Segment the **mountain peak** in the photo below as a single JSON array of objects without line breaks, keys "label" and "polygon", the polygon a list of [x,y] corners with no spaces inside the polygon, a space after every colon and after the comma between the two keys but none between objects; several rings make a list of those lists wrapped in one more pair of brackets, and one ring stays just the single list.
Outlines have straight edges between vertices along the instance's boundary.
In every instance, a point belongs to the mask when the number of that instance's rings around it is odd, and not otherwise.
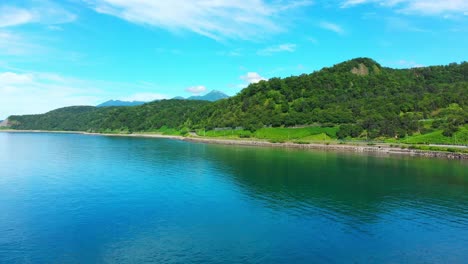
[{"label": "mountain peak", "polygon": [[380,73],[382,66],[374,60],[370,58],[360,57],[340,63],[335,65],[331,68],[325,68],[325,70],[332,72],[350,72],[356,75],[362,76],[366,76],[370,74],[376,74]]},{"label": "mountain peak", "polygon": [[224,94],[224,93],[218,90],[213,90],[208,93],[209,94]]},{"label": "mountain peak", "polygon": [[186,99],[191,100],[200,100],[211,101],[215,101],[223,99],[230,97],[229,96],[222,92],[217,90],[213,90],[208,93],[202,96],[192,96]]}]

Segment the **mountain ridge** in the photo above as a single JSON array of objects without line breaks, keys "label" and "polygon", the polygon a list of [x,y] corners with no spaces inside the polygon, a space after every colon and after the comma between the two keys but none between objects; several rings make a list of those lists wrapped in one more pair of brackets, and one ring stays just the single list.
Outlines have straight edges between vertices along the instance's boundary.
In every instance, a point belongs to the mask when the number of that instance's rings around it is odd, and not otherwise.
[{"label": "mountain ridge", "polygon": [[[180,100],[195,100],[210,101],[212,102],[223,99],[228,98],[229,96],[222,92],[217,90],[212,90],[212,91],[204,95],[200,96],[191,96],[187,98],[185,98],[181,96],[177,96],[171,99]],[[137,106],[152,102],[153,101],[133,101],[113,100],[109,100],[96,106],[97,107],[111,107],[132,106]],[[156,101],[160,101],[158,100],[153,100]]]},{"label": "mountain ridge", "polygon": [[[64,116],[49,119],[50,114],[31,116],[12,116],[18,129],[52,129],[71,130],[70,121],[65,125],[67,119],[74,119],[73,129],[98,132],[108,130],[153,131],[165,126],[177,129],[207,129],[241,127],[247,130],[254,131],[264,127],[292,127],[319,124],[323,126],[340,126],[340,137],[354,136],[358,137],[373,138],[384,137],[399,138],[416,133],[424,133],[437,129],[444,129],[444,135],[451,135],[468,122],[468,62],[454,63],[443,66],[433,66],[409,69],[395,69],[383,67],[372,59],[358,58],[307,74],[282,78],[276,78],[251,84],[232,97],[214,102],[198,103],[191,104],[190,111],[184,104],[192,100],[162,100],[113,112],[86,108],[83,113],[69,114],[62,110]],[[162,120],[167,120],[172,115],[164,106],[171,107],[172,111],[179,111],[182,115],[177,122],[165,123],[155,119],[155,114]],[[147,109],[156,109],[160,112],[152,112]],[[422,120],[434,120],[427,124]],[[43,117],[45,122],[36,122]],[[175,104],[170,101],[180,101]]]},{"label": "mountain ridge", "polygon": [[141,105],[146,103],[148,102],[140,101],[131,101],[113,100],[109,100],[96,106],[97,107],[107,107],[126,106],[136,106]]},{"label": "mountain ridge", "polygon": [[229,96],[222,92],[217,90],[212,90],[212,91],[202,96],[191,96],[186,99],[189,100],[204,100],[213,102],[219,100],[228,98]]}]

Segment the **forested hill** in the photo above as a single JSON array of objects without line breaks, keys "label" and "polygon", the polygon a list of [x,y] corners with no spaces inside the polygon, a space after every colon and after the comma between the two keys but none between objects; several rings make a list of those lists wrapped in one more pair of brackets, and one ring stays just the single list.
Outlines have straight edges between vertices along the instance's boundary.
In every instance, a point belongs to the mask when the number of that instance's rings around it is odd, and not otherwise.
[{"label": "forested hill", "polygon": [[73,131],[108,132],[118,132],[149,131],[158,129],[162,127],[177,128],[181,127],[194,111],[211,103],[206,101],[178,100],[161,100],[137,106],[109,107],[75,106],[57,109],[45,114],[37,115],[12,116],[8,118],[13,128],[31,130],[31,129],[44,130]]},{"label": "forested hill", "polygon": [[424,132],[423,122],[429,120],[434,128],[442,128],[448,136],[467,123],[468,85],[468,63],[455,63],[445,66],[436,66],[408,69],[393,69],[383,67],[373,60],[366,58],[358,58],[309,74],[284,78],[275,78],[250,85],[235,96],[212,103],[206,102],[179,100],[166,100],[133,107],[95,109],[94,107],[75,107],[56,110],[43,115],[25,116],[11,116],[9,119],[14,128],[23,129],[75,130],[88,131],[120,130],[137,131],[149,131],[156,130],[164,126],[179,129],[208,129],[230,127],[242,127],[252,131],[267,126],[292,126],[318,124],[324,126],[341,125],[341,136],[359,136],[364,130],[369,137],[385,136],[390,137],[403,137],[408,134]]},{"label": "forested hill", "polygon": [[468,63],[400,70],[383,67],[371,59],[359,58],[336,65],[330,68],[325,68],[315,73],[281,79],[275,78],[250,85],[236,96],[200,110],[193,122],[209,128],[242,126],[252,130],[265,126],[293,126],[311,124],[356,124],[367,130],[371,136],[385,135],[389,136],[402,135],[421,130],[417,121],[425,119],[434,119],[441,125],[459,126],[467,122],[468,87]]}]

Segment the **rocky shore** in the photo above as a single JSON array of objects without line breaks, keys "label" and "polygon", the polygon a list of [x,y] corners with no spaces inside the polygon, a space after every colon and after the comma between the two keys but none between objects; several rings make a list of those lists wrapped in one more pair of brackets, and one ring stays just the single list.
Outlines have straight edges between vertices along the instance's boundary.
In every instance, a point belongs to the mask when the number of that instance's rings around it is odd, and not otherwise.
[{"label": "rocky shore", "polygon": [[274,143],[263,141],[237,140],[213,139],[188,137],[181,139],[185,141],[208,143],[212,144],[237,145],[263,147],[289,148],[328,151],[351,152],[375,154],[380,155],[406,155],[418,157],[437,158],[468,160],[468,154],[460,153],[455,153],[439,151],[428,151],[409,149],[404,149],[397,147],[391,147],[387,145],[364,146],[362,145],[338,144],[326,144],[312,143],[308,144],[286,143]]}]

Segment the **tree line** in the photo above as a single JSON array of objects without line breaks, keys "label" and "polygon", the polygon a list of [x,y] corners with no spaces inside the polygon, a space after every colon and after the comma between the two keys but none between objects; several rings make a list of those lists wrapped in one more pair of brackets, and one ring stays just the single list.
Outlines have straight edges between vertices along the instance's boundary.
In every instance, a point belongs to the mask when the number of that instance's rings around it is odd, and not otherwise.
[{"label": "tree line", "polygon": [[337,136],[341,138],[365,136],[370,138],[383,137],[403,137],[416,133],[424,133],[428,128],[422,124],[429,119],[433,129],[444,129],[444,135],[450,136],[468,122],[467,106],[468,102],[468,62],[454,63],[443,66],[435,66],[407,69],[396,69],[386,68],[369,58],[358,58],[309,74],[284,78],[275,78],[249,85],[235,96],[215,102],[176,100],[164,100],[133,107],[108,107],[100,108],[85,106],[77,106],[58,109],[42,115],[12,116],[8,118],[16,129],[70,130],[99,132],[112,131],[144,132],[157,130],[163,127],[186,130],[242,127],[247,130],[254,131],[265,126],[278,127],[290,127],[302,125],[341,126]]}]

